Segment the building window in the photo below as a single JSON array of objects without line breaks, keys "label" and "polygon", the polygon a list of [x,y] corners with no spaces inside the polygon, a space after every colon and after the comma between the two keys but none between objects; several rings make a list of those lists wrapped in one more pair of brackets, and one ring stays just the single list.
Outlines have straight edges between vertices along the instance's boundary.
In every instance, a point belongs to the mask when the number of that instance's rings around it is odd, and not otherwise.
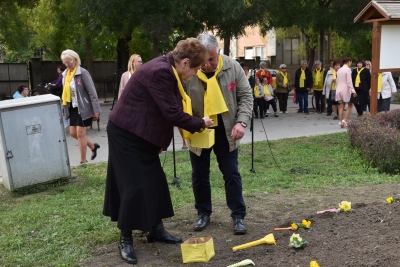
[{"label": "building window", "polygon": [[261,60],[265,60],[266,58],[266,47],[264,46],[257,46],[253,47],[246,47],[245,50],[245,59],[254,59],[252,58],[259,56]]},{"label": "building window", "polygon": [[284,39],[284,64],[289,65],[295,65],[300,64],[299,56],[297,52],[297,50],[299,43],[299,39],[297,38],[293,38],[289,39]]}]

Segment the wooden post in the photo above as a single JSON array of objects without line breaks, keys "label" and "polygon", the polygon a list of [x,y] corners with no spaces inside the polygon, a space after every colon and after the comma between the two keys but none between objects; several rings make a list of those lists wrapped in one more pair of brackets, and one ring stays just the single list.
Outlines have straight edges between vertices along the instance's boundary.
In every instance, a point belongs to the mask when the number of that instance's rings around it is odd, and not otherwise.
[{"label": "wooden post", "polygon": [[370,114],[374,116],[377,112],[377,92],[378,78],[378,74],[380,58],[379,59],[380,54],[381,32],[381,23],[378,21],[374,21],[373,24],[373,33],[372,44],[371,75],[370,108]]}]

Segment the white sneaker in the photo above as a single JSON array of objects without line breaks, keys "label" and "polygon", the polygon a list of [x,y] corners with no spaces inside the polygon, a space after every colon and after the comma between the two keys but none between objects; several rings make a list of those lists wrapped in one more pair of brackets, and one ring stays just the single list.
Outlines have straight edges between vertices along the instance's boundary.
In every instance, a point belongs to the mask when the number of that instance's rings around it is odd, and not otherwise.
[{"label": "white sneaker", "polygon": [[288,111],[283,112],[286,114],[288,114]]},{"label": "white sneaker", "polygon": [[270,113],[268,109],[266,113],[269,114]]},{"label": "white sneaker", "polygon": [[282,114],[282,111],[279,111],[280,114]]}]

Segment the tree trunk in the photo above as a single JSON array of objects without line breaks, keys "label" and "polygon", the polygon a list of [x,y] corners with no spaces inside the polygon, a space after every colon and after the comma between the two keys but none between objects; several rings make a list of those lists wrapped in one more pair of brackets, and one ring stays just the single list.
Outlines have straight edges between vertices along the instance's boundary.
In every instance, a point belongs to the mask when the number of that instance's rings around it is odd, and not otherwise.
[{"label": "tree trunk", "polygon": [[156,35],[154,34],[152,35],[153,51],[153,58],[155,58],[159,56],[159,41]]},{"label": "tree trunk", "polygon": [[224,54],[225,55],[229,56],[230,52],[230,37],[229,35],[225,35],[224,38],[224,46],[223,50]]},{"label": "tree trunk", "polygon": [[308,64],[308,68],[311,70],[314,64],[315,54],[315,49],[312,47],[311,42],[311,36],[304,34],[306,39],[306,44],[305,42],[306,47],[306,51]]},{"label": "tree trunk", "polygon": [[131,35],[128,35],[122,38],[118,38],[117,43],[117,66],[118,70],[127,70],[127,67],[130,55],[129,52],[129,48],[128,43],[131,39]]},{"label": "tree trunk", "polygon": [[319,59],[322,63],[321,65],[324,69],[325,67],[325,60],[324,56],[325,42],[325,37],[324,30],[320,30],[319,35]]},{"label": "tree trunk", "polygon": [[92,48],[91,39],[90,37],[86,37],[85,40],[86,58],[86,66],[88,71],[93,75],[94,68],[93,67],[93,61]]}]

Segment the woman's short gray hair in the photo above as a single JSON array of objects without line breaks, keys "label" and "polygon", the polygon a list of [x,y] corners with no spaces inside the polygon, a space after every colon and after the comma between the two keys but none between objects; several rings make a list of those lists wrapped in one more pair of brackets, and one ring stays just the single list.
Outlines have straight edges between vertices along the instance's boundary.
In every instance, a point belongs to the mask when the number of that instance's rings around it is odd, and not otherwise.
[{"label": "woman's short gray hair", "polygon": [[68,50],[64,50],[61,54],[61,60],[65,59],[66,58],[73,60],[76,60],[78,66],[79,66],[81,65],[81,61],[79,55],[74,51],[70,49],[66,49]]},{"label": "woman's short gray hair", "polygon": [[286,68],[288,66],[285,64],[281,64],[279,67],[279,69]]},{"label": "woman's short gray hair", "polygon": [[267,66],[265,65],[267,65],[265,61],[261,61],[259,65],[261,67],[263,65]]},{"label": "woman's short gray hair", "polygon": [[214,46],[218,54],[220,49],[218,41],[215,36],[212,35],[207,33],[202,33],[204,34],[200,34],[197,38],[205,47],[207,51],[210,51]]},{"label": "woman's short gray hair", "polygon": [[316,66],[317,64],[320,65],[323,63],[319,60],[316,60],[314,63]]},{"label": "woman's short gray hair", "polygon": [[302,65],[303,63],[308,64],[308,61],[306,60],[302,60],[301,63]]}]

